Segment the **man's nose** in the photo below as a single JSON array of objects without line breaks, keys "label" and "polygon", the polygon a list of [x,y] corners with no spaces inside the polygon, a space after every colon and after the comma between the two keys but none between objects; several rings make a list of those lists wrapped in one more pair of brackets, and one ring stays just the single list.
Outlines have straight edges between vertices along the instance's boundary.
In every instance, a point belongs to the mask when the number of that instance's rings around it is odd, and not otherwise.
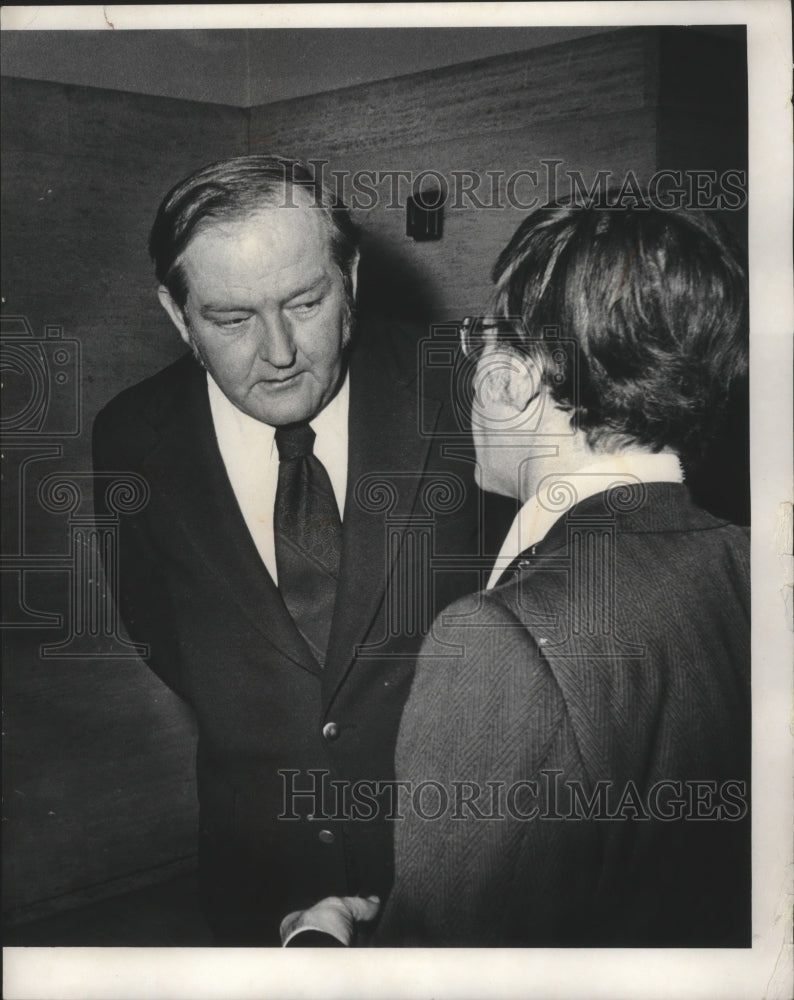
[{"label": "man's nose", "polygon": [[275,368],[290,368],[295,361],[296,351],[294,341],[289,326],[280,315],[269,317],[263,320],[259,341],[259,356]]}]

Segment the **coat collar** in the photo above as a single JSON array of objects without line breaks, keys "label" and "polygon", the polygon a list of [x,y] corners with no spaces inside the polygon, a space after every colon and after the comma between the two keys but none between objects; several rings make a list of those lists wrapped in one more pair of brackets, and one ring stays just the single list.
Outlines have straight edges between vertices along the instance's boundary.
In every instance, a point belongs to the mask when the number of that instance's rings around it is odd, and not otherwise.
[{"label": "coat collar", "polygon": [[574,505],[556,521],[541,541],[522,552],[504,572],[499,582],[504,584],[534,558],[551,554],[567,546],[570,528],[577,526],[613,524],[620,533],[658,533],[706,530],[726,524],[695,505],[686,486],[681,483],[655,482],[621,486],[596,494]]},{"label": "coat collar", "polygon": [[546,475],[538,484],[536,492],[525,502],[517,513],[503,542],[491,574],[487,589],[491,589],[505,568],[509,566],[520,553],[538,545],[567,510],[591,497],[605,492],[612,507],[619,511],[628,486],[666,482],[683,482],[683,474],[678,457],[671,453],[651,453],[635,450],[628,450],[621,453],[602,455],[573,472]]}]

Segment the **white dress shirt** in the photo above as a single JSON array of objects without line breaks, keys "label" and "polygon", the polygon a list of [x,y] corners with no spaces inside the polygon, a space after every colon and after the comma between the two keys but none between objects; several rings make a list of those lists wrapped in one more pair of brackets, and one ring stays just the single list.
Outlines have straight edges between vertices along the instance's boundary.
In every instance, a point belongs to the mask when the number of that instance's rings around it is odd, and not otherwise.
[{"label": "white dress shirt", "polygon": [[[208,373],[207,379],[211,412],[219,449],[240,510],[261,558],[274,581],[278,583],[275,551],[273,518],[278,478],[279,458],[275,440],[275,428],[242,412],[228,399]],[[347,478],[348,443],[349,376],[348,374],[332,401],[309,423],[316,435],[314,453],[327,470],[341,516],[344,510]]]},{"label": "white dress shirt", "polygon": [[541,482],[537,491],[518,511],[495,562],[486,589],[495,587],[504,571],[520,553],[541,541],[553,526],[574,504],[617,485],[657,482],[683,482],[683,474],[678,456],[670,453],[651,453],[628,450],[618,454],[606,455],[574,473],[564,473],[546,476]]}]

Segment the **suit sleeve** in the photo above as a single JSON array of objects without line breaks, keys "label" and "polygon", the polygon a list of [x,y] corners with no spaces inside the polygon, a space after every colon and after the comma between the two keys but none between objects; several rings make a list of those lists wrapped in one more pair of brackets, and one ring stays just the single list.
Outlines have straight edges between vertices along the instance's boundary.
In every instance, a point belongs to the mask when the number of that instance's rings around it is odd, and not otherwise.
[{"label": "suit sleeve", "polygon": [[[181,695],[181,660],[173,623],[172,604],[154,541],[148,528],[148,511],[145,507],[137,513],[119,515],[115,566],[111,563],[107,553],[103,554],[106,584],[110,589],[130,639],[147,647],[143,659],[165,683]],[[135,472],[141,475],[138,462],[127,442],[134,436],[134,430],[105,410],[98,415],[93,428],[94,503],[97,516],[107,513],[107,487],[114,475]],[[151,496],[154,484],[146,482]]]},{"label": "suit sleeve", "polygon": [[432,946],[533,945],[552,944],[579,919],[596,868],[592,825],[554,820],[554,772],[563,772],[565,779],[586,779],[563,696],[533,638],[508,609],[487,595],[475,595],[458,602],[439,617],[419,656],[414,684],[403,716],[396,756],[397,779],[403,781],[401,817],[395,821],[395,884],[372,942],[379,945]]}]

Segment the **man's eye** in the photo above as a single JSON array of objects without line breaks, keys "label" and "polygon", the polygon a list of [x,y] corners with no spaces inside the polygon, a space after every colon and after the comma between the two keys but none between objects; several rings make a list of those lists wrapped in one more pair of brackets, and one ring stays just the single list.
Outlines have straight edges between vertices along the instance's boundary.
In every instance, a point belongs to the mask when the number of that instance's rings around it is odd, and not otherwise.
[{"label": "man's eye", "polygon": [[319,298],[310,302],[300,303],[291,307],[291,310],[299,315],[307,314],[315,310],[320,304],[322,300]]},{"label": "man's eye", "polygon": [[224,329],[232,329],[243,325],[250,318],[246,316],[241,316],[237,317],[219,318],[214,320],[216,326],[218,326]]}]

